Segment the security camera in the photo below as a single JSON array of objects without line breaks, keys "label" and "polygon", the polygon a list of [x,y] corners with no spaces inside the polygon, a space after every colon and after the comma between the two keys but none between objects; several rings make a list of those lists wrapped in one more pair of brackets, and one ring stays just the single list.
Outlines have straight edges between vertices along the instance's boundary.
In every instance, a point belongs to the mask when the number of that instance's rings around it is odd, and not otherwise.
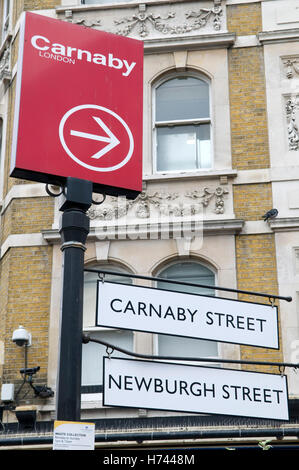
[{"label": "security camera", "polygon": [[40,369],[40,368],[38,365],[37,367],[29,368],[24,368],[20,369],[20,372],[21,374],[32,375],[36,374]]},{"label": "security camera", "polygon": [[14,330],[12,337],[12,341],[16,343],[17,345],[22,347],[23,345],[30,346],[31,344],[31,335],[23,326],[19,326],[18,329]]}]

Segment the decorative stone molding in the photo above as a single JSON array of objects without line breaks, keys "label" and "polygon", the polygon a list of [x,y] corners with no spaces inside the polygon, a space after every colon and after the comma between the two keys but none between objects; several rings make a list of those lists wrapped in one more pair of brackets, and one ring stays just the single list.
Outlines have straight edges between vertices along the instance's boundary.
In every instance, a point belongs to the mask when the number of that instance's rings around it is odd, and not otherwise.
[{"label": "decorative stone molding", "polygon": [[[193,216],[202,213],[204,207],[209,206],[211,199],[215,201],[214,213],[219,214],[223,214],[225,210],[225,202],[224,197],[229,191],[225,188],[219,186],[215,189],[211,189],[206,187],[200,190],[195,190],[179,195],[178,193],[162,192],[157,191],[152,194],[143,191],[133,202],[123,197],[111,197],[99,206],[94,205],[89,209],[88,214],[91,220],[106,220],[104,221],[114,220],[129,215],[138,219],[149,219],[152,214],[152,210],[160,216],[170,217],[169,216],[181,218],[187,215]],[[189,201],[191,198],[191,205]]]},{"label": "decorative stone molding", "polygon": [[286,76],[286,78],[291,79],[295,76],[298,75],[299,78],[299,56],[291,56],[293,57],[284,58],[282,59],[284,67],[284,71]]},{"label": "decorative stone molding", "polygon": [[6,81],[10,81],[12,76],[11,72],[10,61],[10,49],[8,45],[5,50],[1,58],[0,63],[0,80]]},{"label": "decorative stone molding", "polygon": [[71,10],[66,10],[65,13],[65,19],[69,22],[76,24],[81,25],[88,27],[94,27],[101,26],[101,21],[100,19],[96,20],[87,20],[86,18],[80,17],[73,18],[73,11]]},{"label": "decorative stone molding", "polygon": [[286,231],[287,232],[294,231],[298,231],[299,227],[299,218],[297,217],[288,217],[284,218],[279,218],[273,219],[269,221],[270,228],[275,232],[282,232]]},{"label": "decorative stone molding", "polygon": [[215,30],[221,30],[221,17],[223,13],[221,3],[222,0],[214,0],[214,7],[211,9],[201,9],[197,12],[191,11],[185,14],[187,19],[191,18],[195,18],[193,29],[197,29],[202,27],[206,25],[211,16],[213,17],[213,26]]},{"label": "decorative stone molding", "polygon": [[197,11],[190,11],[185,14],[187,22],[179,25],[173,25],[166,22],[176,17],[176,13],[170,10],[164,17],[159,14],[151,12],[147,12],[147,6],[144,4],[139,5],[138,13],[129,16],[114,20],[115,26],[120,26],[115,33],[125,36],[129,35],[135,27],[139,27],[138,35],[143,38],[147,37],[150,33],[150,26],[157,31],[163,34],[171,35],[188,33],[203,28],[212,17],[214,30],[221,30],[221,18],[223,11],[222,12],[221,0],[214,0],[214,4],[213,8],[207,9],[200,9]]},{"label": "decorative stone molding", "polygon": [[294,151],[299,150],[299,134],[298,125],[296,119],[296,111],[298,108],[298,97],[292,97],[287,100],[286,103],[287,130],[288,134],[288,140],[289,150]]},{"label": "decorative stone molding", "polygon": [[228,190],[220,186],[219,186],[214,190],[210,190],[209,188],[205,187],[202,192],[195,190],[190,193],[185,194],[187,197],[191,197],[193,200],[195,199],[199,202],[206,208],[209,204],[210,200],[214,197],[215,199],[215,208],[214,212],[217,214],[223,214],[225,210],[224,205],[224,194],[228,194]]}]

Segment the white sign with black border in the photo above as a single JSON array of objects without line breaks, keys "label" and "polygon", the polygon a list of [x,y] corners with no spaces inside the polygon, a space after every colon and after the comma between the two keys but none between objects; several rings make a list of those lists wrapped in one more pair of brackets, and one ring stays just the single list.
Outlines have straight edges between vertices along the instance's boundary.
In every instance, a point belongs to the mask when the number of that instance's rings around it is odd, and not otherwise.
[{"label": "white sign with black border", "polygon": [[54,420],[53,443],[53,450],[94,450],[95,434],[95,424],[88,422],[78,422],[68,421]]},{"label": "white sign with black border", "polygon": [[278,312],[276,306],[203,295],[177,292],[160,289],[99,281],[97,291],[96,325],[98,326],[147,332],[224,342],[270,348],[279,350],[278,319]]},{"label": "white sign with black border", "polygon": [[283,420],[289,420],[287,380],[285,375],[235,370],[183,364],[104,357],[103,372],[104,391],[103,396],[103,406],[155,409],[173,411],[215,414]]}]

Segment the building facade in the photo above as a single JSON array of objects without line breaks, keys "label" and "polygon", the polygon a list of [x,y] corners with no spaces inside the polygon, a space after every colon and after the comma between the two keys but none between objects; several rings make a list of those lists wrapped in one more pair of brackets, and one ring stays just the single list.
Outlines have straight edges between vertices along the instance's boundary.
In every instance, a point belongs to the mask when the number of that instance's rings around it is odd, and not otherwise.
[{"label": "building facade", "polygon": [[[287,363],[299,363],[298,281],[299,277],[299,192],[299,12],[296,0],[152,0],[144,1],[42,0],[1,0],[0,91],[0,222],[0,384],[14,384],[14,397],[11,403],[3,403],[1,444],[7,448],[12,445],[9,437],[15,429],[15,437],[21,432],[16,415],[16,406],[37,409],[37,421],[30,442],[51,447],[51,427],[55,418],[62,272],[59,197],[51,197],[43,184],[9,177],[16,80],[20,16],[23,11],[30,11],[75,24],[141,40],[144,44],[143,192],[133,201],[107,196],[104,202],[89,209],[90,231],[86,244],[85,265],[87,269],[114,271],[107,279],[147,286],[169,288],[163,281],[144,279],[152,277],[207,285],[211,288],[180,288],[188,291],[248,301],[269,303],[271,296],[292,296],[292,302],[278,301],[280,346],[278,350],[212,341],[197,340],[128,330],[117,330],[95,326],[96,283],[98,274],[85,271],[83,331],[94,338],[103,340],[140,354],[213,358],[220,368],[222,359],[237,360],[234,368],[275,373],[281,372],[277,366],[241,365],[238,361],[257,361]],[[276,443],[281,434],[289,444],[298,436],[299,377],[293,368],[286,367],[290,408],[290,423],[282,423],[145,409],[104,407],[102,403],[102,357],[107,348],[95,343],[89,343],[82,346],[82,378],[81,419],[96,422],[96,446],[103,446],[103,428],[108,440],[137,442],[139,432],[160,436],[159,442],[182,444],[182,439],[190,439],[194,445],[227,443],[231,438],[236,446],[249,440],[254,443],[266,435]],[[12,334],[21,325],[32,334],[31,344],[27,349],[27,367],[40,367],[34,378],[34,383],[47,385],[55,394],[47,398],[36,397],[28,383],[23,384],[24,350],[12,342]],[[212,286],[269,294],[269,298],[216,289]],[[276,217],[265,221],[263,215],[274,207],[279,211]],[[131,278],[122,278],[121,273],[132,274]]]}]

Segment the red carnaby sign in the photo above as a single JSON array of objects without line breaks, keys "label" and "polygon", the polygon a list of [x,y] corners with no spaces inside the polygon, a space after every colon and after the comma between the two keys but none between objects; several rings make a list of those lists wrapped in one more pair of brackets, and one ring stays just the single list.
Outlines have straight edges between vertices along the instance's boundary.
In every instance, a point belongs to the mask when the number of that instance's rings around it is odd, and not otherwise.
[{"label": "red carnaby sign", "polygon": [[76,25],[26,11],[23,15],[20,28],[20,43],[17,70],[16,97],[10,176],[39,182],[63,184],[68,176],[92,181],[94,191],[114,195],[125,195],[130,198],[136,197],[142,188],[142,153],[143,43],[140,41]]}]

